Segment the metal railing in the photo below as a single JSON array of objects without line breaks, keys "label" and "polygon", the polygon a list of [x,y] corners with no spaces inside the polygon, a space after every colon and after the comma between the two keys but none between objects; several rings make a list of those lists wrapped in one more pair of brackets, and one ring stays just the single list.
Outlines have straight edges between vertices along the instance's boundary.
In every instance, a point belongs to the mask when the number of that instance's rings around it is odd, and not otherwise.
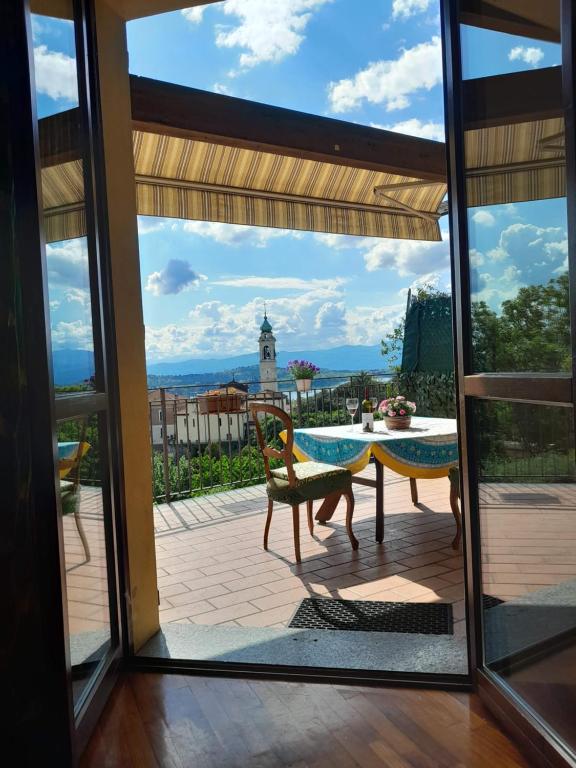
[{"label": "metal railing", "polygon": [[[278,406],[290,414],[296,427],[333,426],[352,422],[345,405],[348,397],[376,397],[380,400],[396,392],[392,372],[376,372],[368,375],[341,377],[315,377],[308,392],[298,392],[293,379],[278,381],[278,391],[269,390],[270,383],[257,381],[224,385],[203,384],[162,387],[149,391],[149,425],[152,448],[154,500],[160,502],[172,501],[234,487],[259,483],[264,480],[264,464],[256,443],[255,426],[251,418],[250,403],[264,402]],[[269,441],[279,441],[280,423],[268,417],[263,424]],[[361,419],[359,407],[355,419],[356,423]]]}]

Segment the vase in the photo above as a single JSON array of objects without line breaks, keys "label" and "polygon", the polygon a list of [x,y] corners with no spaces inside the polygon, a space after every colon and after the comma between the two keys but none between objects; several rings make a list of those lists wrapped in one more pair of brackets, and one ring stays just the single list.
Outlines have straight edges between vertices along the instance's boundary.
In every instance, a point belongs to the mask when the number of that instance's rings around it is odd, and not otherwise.
[{"label": "vase", "polygon": [[308,391],[311,387],[312,379],[306,378],[302,378],[300,379],[296,379],[296,383],[297,391],[302,392]]},{"label": "vase", "polygon": [[411,416],[396,416],[392,417],[388,416],[384,416],[384,420],[387,428],[390,430],[400,430],[409,429],[411,422]]}]

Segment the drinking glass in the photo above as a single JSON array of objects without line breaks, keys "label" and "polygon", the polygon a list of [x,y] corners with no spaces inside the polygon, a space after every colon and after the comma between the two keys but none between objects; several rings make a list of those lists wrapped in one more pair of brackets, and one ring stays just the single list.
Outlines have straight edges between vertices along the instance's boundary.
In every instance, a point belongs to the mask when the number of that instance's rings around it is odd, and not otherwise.
[{"label": "drinking glass", "polygon": [[379,403],[379,399],[376,397],[371,397],[370,399],[372,406],[373,412],[376,412],[378,408]]},{"label": "drinking glass", "polygon": [[351,429],[353,429],[354,423],[354,417],[358,409],[359,403],[358,398],[346,398],[346,407],[348,411],[351,416]]}]

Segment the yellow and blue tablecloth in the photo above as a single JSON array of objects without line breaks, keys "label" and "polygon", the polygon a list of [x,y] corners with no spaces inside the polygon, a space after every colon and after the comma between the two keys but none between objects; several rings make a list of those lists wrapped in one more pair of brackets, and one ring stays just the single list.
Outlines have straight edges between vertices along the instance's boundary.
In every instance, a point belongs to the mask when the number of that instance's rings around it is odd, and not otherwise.
[{"label": "yellow and blue tablecloth", "polygon": [[388,430],[383,421],[375,421],[373,433],[363,433],[361,425],[294,429],[294,454],[299,461],[312,460],[345,467],[356,473],[365,468],[372,455],[384,465],[404,476],[429,479],[447,476],[450,467],[458,463],[457,429],[456,420],[421,417],[413,417],[409,430]]}]

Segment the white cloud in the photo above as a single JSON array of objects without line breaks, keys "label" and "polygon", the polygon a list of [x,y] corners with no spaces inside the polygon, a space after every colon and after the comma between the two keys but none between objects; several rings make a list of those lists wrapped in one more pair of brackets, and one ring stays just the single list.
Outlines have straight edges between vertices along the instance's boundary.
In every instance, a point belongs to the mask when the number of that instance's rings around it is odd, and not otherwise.
[{"label": "white cloud", "polygon": [[59,300],[50,300],[49,303],[50,310],[53,312],[57,310],[60,307],[61,303]]},{"label": "white cloud", "polygon": [[523,285],[544,285],[553,277],[566,271],[567,241],[566,231],[560,227],[538,227],[532,224],[514,223],[502,230],[496,247],[487,252],[488,261],[487,272],[480,273],[477,268],[486,263],[481,253],[479,259],[471,259],[472,270],[471,277],[473,298],[477,301],[484,300],[497,312],[503,301],[514,297]]},{"label": "white cloud", "polygon": [[34,48],[34,64],[36,87],[37,91],[55,100],[64,100],[68,102],[77,103],[78,99],[77,84],[76,59],[63,53],[49,50],[46,45],[40,45]]},{"label": "white cloud", "polygon": [[[267,313],[278,341],[277,350],[319,349],[343,344],[376,344],[386,332],[390,331],[405,310],[405,303],[389,306],[355,306],[349,310],[343,303],[343,295],[339,290],[314,289],[300,294],[266,299]],[[175,358],[234,355],[253,350],[256,363],[257,342],[264,304],[264,296],[256,296],[244,305],[212,301],[200,303],[180,322],[158,327],[148,326],[146,330],[147,357],[154,360]]]},{"label": "white cloud", "polygon": [[488,211],[482,210],[477,210],[472,216],[472,220],[477,224],[481,226],[485,226],[490,227],[494,226],[496,220],[493,214]]},{"label": "white cloud", "polygon": [[230,94],[230,90],[228,86],[224,84],[217,82],[215,82],[212,87],[213,91],[216,93],[221,94],[225,94],[229,95]]},{"label": "white cloud", "polygon": [[469,259],[471,266],[476,267],[482,266],[485,262],[484,256],[481,252],[476,249],[472,248],[469,253]]},{"label": "white cloud", "polygon": [[315,233],[314,238],[317,242],[333,250],[340,250],[357,247],[360,242],[364,242],[365,238],[356,236],[328,233]]},{"label": "white cloud", "polygon": [[85,288],[88,284],[88,261],[86,239],[79,238],[59,243],[47,244],[46,249],[48,279],[50,286],[61,286],[77,288]]},{"label": "white cloud", "polygon": [[372,127],[399,133],[433,140],[443,142],[445,141],[445,130],[443,124],[430,121],[425,122],[416,118],[412,118],[407,120],[398,122],[394,124],[383,124],[371,123]]},{"label": "white cloud", "polygon": [[157,296],[164,295],[176,294],[194,287],[198,286],[201,280],[206,278],[193,270],[189,262],[182,259],[171,259],[162,270],[151,273],[148,277],[146,286],[146,290]]},{"label": "white cloud", "polygon": [[67,322],[63,321],[56,324],[51,331],[52,346],[56,349],[66,348],[85,349],[93,349],[93,338],[91,325],[81,320]]},{"label": "white cloud", "polygon": [[439,36],[434,36],[431,40],[403,50],[397,59],[373,62],[350,78],[330,83],[328,87],[328,95],[333,112],[346,112],[360,107],[364,100],[374,104],[383,103],[387,111],[405,108],[410,105],[410,96],[420,90],[430,90],[442,82],[441,40]]},{"label": "white cloud", "polygon": [[540,47],[534,47],[516,46],[509,51],[508,58],[511,61],[521,61],[533,67],[537,67],[544,56],[544,53]]},{"label": "white cloud", "polygon": [[393,0],[392,7],[392,15],[394,19],[406,19],[418,13],[426,12],[431,4],[431,0]]},{"label": "white cloud", "polygon": [[216,222],[194,221],[187,221],[182,226],[183,231],[211,239],[221,244],[234,246],[249,245],[260,248],[265,247],[270,239],[285,237],[301,238],[302,234],[291,230],[231,224]]},{"label": "white cloud", "polygon": [[241,68],[248,69],[266,61],[277,62],[297,52],[304,39],[304,32],[314,12],[330,0],[257,0],[227,0],[222,6],[222,11],[227,15],[237,17],[236,23],[231,26],[222,26],[217,30],[216,44],[221,47],[233,48],[238,47],[246,50],[240,56],[239,63]]},{"label": "white cloud", "polygon": [[155,217],[148,217],[138,216],[138,237],[164,230],[170,226],[169,220]]},{"label": "white cloud", "polygon": [[242,277],[225,278],[212,281],[212,285],[219,285],[240,288],[249,288],[279,290],[285,290],[308,291],[312,289],[319,289],[334,290],[346,282],[345,278],[321,279],[308,279],[289,277],[246,276]]},{"label": "white cloud", "polygon": [[66,291],[64,297],[67,303],[78,303],[81,307],[85,308],[90,307],[90,295],[88,289],[78,288],[71,288]]},{"label": "white cloud", "polygon": [[369,271],[375,271],[379,269],[390,269],[396,271],[399,276],[421,275],[448,268],[450,260],[450,252],[447,232],[443,232],[444,240],[439,242],[384,239],[377,240],[373,246],[368,238],[363,243],[365,267]]},{"label": "white cloud", "polygon": [[201,6],[190,7],[181,10],[181,13],[187,21],[193,24],[199,24],[202,20],[203,14],[206,9],[206,6],[199,5]]}]

